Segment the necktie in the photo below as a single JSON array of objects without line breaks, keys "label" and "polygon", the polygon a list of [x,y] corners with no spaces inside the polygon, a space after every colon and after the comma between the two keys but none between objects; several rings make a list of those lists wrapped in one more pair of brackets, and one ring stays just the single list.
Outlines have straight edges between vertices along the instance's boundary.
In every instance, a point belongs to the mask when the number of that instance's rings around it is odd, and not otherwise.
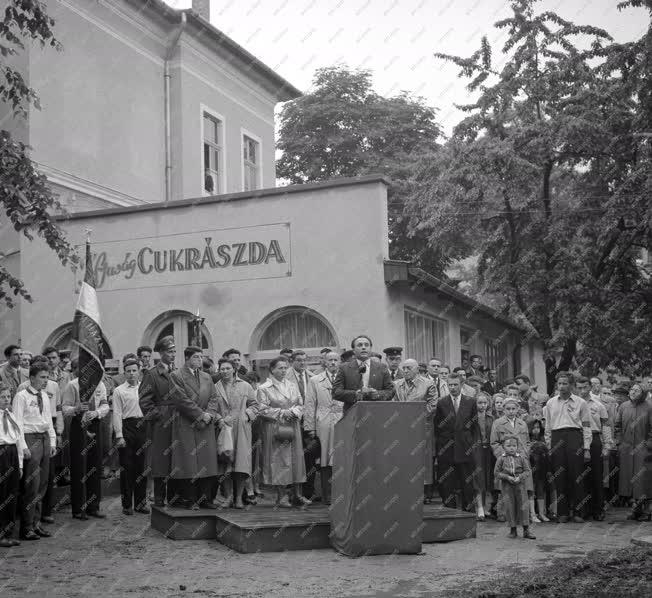
[{"label": "necktie", "polygon": [[43,405],[42,392],[40,391],[39,390],[37,394],[37,398],[39,409],[39,411],[42,416],[43,413]]},{"label": "necktie", "polygon": [[3,426],[4,434],[8,436],[9,427],[8,429],[9,423],[9,418],[8,413],[5,409],[3,412]]},{"label": "necktie", "polygon": [[298,379],[298,383],[299,389],[302,399],[305,399],[305,388],[304,375],[305,374],[301,373],[297,375]]},{"label": "necktie", "polygon": [[194,371],[196,382],[197,380],[197,384],[200,385],[200,379],[199,370],[197,369]]},{"label": "necktie", "polygon": [[396,376],[396,370],[392,370],[391,375],[391,379],[394,380],[395,380]]},{"label": "necktie", "polygon": [[456,414],[458,413],[459,405],[459,397],[455,397],[453,400],[454,408]]}]

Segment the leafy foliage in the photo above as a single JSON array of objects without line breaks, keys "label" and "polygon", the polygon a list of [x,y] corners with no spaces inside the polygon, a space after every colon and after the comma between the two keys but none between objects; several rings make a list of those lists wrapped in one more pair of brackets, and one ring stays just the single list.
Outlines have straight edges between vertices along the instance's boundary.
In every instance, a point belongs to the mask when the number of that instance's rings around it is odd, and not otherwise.
[{"label": "leafy foliage", "polygon": [[418,174],[419,185],[408,202],[412,230],[428,235],[431,247],[447,246],[452,231],[460,235],[456,257],[478,256],[478,289],[504,296],[503,311],[520,321],[545,344],[549,356],[557,356],[561,370],[576,365],[590,370],[613,363],[636,373],[649,368],[652,331],[652,288],[649,275],[637,260],[643,247],[650,247],[651,231],[651,99],[649,74],[652,58],[652,32],[636,42],[617,44],[601,29],[573,24],[552,12],[535,12],[536,0],[513,0],[511,17],[494,24],[508,33],[499,68],[494,66],[493,52],[486,39],[470,58],[436,54],[460,68],[460,76],[469,79],[468,90],[477,94],[475,101],[459,108],[468,113],[455,128],[451,139]]},{"label": "leafy foliage", "polygon": [[277,147],[283,152],[277,163],[277,176],[294,184],[370,174],[383,174],[392,181],[388,194],[390,249],[392,258],[410,260],[431,271],[441,273],[444,263],[440,260],[441,252],[427,245],[419,235],[407,231],[408,220],[404,216],[405,199],[412,191],[413,177],[422,158],[437,151],[440,128],[436,121],[436,112],[419,98],[410,97],[406,92],[386,99],[373,91],[370,72],[366,70],[351,70],[341,65],[318,70],[315,75],[311,92],[284,106],[280,116],[279,140]]},{"label": "leafy foliage", "polygon": [[[46,178],[37,172],[34,164],[29,157],[29,147],[12,137],[10,131],[2,130],[0,134],[0,200],[3,210],[15,229],[31,240],[36,235],[41,236],[64,264],[76,260],[70,245],[65,239],[63,232],[52,218],[53,213],[63,209],[47,185]],[[8,61],[25,49],[25,43],[36,43],[58,49],[60,45],[53,33],[54,20],[47,15],[45,3],[35,0],[11,0],[6,7],[0,26],[0,100],[11,107],[14,119],[27,118],[29,105],[40,108],[36,91],[31,88],[19,70],[11,66]],[[0,298],[10,307],[14,306],[14,296],[32,300],[22,281],[11,273],[0,260]]]}]

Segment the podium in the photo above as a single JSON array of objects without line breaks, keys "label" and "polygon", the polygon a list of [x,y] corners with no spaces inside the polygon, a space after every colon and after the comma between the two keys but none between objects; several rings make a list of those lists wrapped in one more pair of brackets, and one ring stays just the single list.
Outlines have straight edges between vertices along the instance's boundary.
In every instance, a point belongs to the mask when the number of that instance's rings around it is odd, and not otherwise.
[{"label": "podium", "polygon": [[426,414],[424,402],[378,402],[362,401],[353,405],[335,427],[334,465],[333,469],[331,517],[331,545],[338,551],[349,556],[392,554],[414,554],[422,551],[425,430],[424,418]]}]

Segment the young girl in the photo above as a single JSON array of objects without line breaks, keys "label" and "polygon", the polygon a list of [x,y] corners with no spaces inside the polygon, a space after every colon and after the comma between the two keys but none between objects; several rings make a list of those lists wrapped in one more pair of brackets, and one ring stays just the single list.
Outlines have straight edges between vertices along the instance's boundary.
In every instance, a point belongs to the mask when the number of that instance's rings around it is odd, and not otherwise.
[{"label": "young girl", "polygon": [[16,513],[17,500],[20,478],[22,473],[24,444],[22,435],[18,425],[14,418],[13,414],[9,411],[11,402],[11,392],[8,385],[0,382],[0,547],[4,548],[20,545],[19,541],[11,539]]},{"label": "young girl", "polygon": [[525,484],[526,479],[531,475],[529,461],[518,449],[518,439],[514,436],[506,436],[503,440],[503,454],[498,457],[494,471],[494,477],[500,481],[503,504],[506,520],[510,528],[509,537],[517,538],[517,526],[521,525],[523,529],[523,537],[529,539],[536,539],[529,529],[529,509],[528,496]]},{"label": "young girl", "polygon": [[503,408],[505,396],[503,393],[497,393],[493,395],[493,413],[494,419],[498,419],[504,415],[504,410]]},{"label": "young girl", "polygon": [[480,437],[477,441],[474,454],[475,460],[475,469],[474,484],[476,492],[476,509],[478,521],[485,521],[485,514],[490,512],[493,503],[492,494],[494,487],[493,472],[495,460],[490,443],[490,437],[493,424],[493,416],[488,412],[489,396],[481,391],[476,399]]},{"label": "young girl", "polygon": [[[546,515],[546,492],[548,484],[549,466],[549,453],[544,440],[544,433],[543,426],[540,420],[536,419],[531,421],[529,425],[530,439],[530,463],[532,470],[534,489],[534,495],[530,500],[530,507],[531,519],[533,523],[546,522],[550,521]],[[535,510],[535,497],[538,511],[538,518]]]}]

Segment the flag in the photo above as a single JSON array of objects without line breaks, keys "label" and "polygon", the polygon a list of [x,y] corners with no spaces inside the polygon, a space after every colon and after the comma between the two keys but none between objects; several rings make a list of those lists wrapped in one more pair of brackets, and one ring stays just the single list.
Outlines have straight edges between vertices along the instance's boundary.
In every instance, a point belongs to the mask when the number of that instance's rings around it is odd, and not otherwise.
[{"label": "flag", "polygon": [[95,274],[92,263],[90,242],[86,242],[85,272],[74,317],[72,335],[74,343],[78,346],[79,354],[79,385],[80,401],[85,404],[90,401],[96,389],[104,376],[104,360],[112,357],[110,348],[102,332],[96,290]]}]

